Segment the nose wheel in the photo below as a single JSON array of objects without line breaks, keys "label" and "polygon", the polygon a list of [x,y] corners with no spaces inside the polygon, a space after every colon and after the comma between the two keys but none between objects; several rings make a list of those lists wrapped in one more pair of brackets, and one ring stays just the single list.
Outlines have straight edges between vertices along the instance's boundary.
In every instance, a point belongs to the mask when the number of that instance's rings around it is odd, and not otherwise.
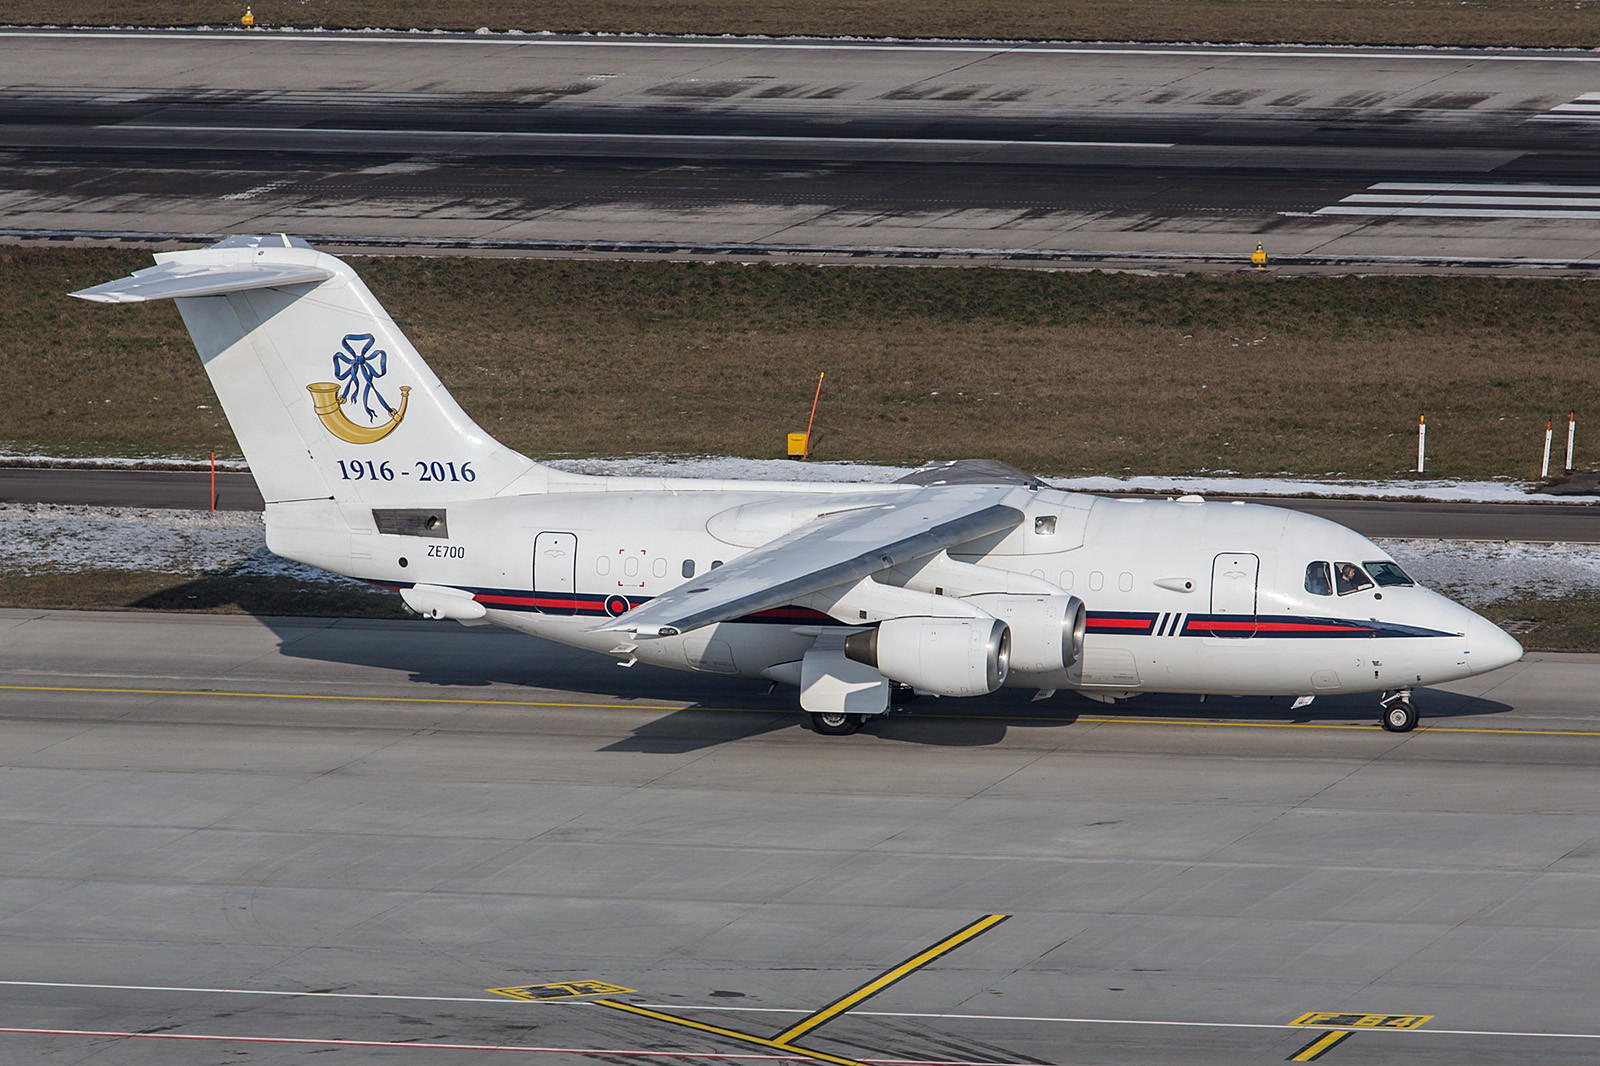
[{"label": "nose wheel", "polygon": [[1386,699],[1382,705],[1381,725],[1387,731],[1401,733],[1408,732],[1414,729],[1418,723],[1419,715],[1417,708],[1411,701],[1409,691],[1403,690]]},{"label": "nose wheel", "polygon": [[858,731],[862,724],[865,716],[858,714],[849,714],[841,712],[822,712],[810,714],[812,728],[819,734],[833,736],[849,735]]}]

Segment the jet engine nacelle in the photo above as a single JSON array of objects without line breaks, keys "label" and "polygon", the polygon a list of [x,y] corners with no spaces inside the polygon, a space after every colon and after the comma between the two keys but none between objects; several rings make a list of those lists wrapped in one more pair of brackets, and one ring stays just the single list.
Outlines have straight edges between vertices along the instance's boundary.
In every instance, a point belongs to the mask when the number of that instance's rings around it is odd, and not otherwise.
[{"label": "jet engine nacelle", "polygon": [[994,692],[1004,684],[1009,673],[1010,637],[1006,623],[996,618],[903,617],[885,620],[875,629],[850,635],[845,642],[846,657],[876,668],[885,676],[927,692],[951,696],[972,696]]},{"label": "jet engine nacelle", "polygon": [[976,606],[1008,624],[1011,637],[1010,685],[1018,686],[1056,687],[1070,685],[1069,672],[1082,661],[1084,636],[1086,629],[1086,608],[1078,597],[1066,594],[1048,595],[978,594],[963,601]]}]

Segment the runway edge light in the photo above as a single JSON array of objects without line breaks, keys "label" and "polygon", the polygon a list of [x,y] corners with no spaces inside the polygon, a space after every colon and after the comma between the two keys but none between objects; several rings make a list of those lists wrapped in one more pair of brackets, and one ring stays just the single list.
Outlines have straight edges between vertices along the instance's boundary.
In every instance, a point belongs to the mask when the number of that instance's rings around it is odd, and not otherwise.
[{"label": "runway edge light", "polygon": [[247,5],[246,11],[241,18],[241,25],[247,28],[253,27],[255,23],[252,7]]},{"label": "runway edge light", "polygon": [[1251,260],[1256,270],[1265,270],[1268,259],[1266,251],[1265,253],[1263,242],[1258,241],[1257,248],[1251,255]]}]

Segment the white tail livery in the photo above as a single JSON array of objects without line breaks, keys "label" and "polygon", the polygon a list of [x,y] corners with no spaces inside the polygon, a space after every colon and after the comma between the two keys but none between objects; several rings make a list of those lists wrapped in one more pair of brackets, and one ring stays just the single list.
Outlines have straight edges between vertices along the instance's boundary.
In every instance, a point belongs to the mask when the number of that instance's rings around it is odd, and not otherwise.
[{"label": "white tail livery", "polygon": [[982,695],[1002,688],[1071,689],[1109,703],[1148,691],[1297,696],[1380,692],[1384,728],[1405,731],[1417,723],[1412,689],[1491,670],[1521,658],[1521,646],[1490,622],[1413,582],[1369,540],[1331,522],[1275,508],[1180,501],[1111,500],[1058,491],[999,463],[968,462],[928,466],[888,486],[583,477],[546,468],[494,441],[463,412],[350,266],[293,238],[234,237],[204,250],[158,254],[156,267],[73,294],[108,304],[174,298],[266,501],[267,544],[276,554],[398,589],[415,611],[468,624],[491,622],[634,662],[796,684],[817,730],[844,734],[887,709],[893,684],[946,696]]}]

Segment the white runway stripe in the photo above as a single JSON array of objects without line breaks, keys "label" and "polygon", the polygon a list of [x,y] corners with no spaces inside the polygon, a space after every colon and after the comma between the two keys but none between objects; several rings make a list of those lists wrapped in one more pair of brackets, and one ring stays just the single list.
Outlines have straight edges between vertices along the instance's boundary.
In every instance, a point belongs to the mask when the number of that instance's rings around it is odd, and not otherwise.
[{"label": "white runway stripe", "polygon": [[1366,192],[1346,196],[1338,203],[1313,212],[1317,216],[1425,217],[1472,219],[1542,219],[1572,221],[1600,220],[1600,185],[1513,184],[1384,182],[1371,185]]},{"label": "white runway stripe", "polygon": [[1431,193],[1409,197],[1386,194],[1358,194],[1345,197],[1340,203],[1391,203],[1400,202],[1420,204],[1440,204],[1519,207],[1529,206],[1570,207],[1600,207],[1600,197],[1524,196],[1459,195],[1447,193]]},{"label": "white runway stripe", "polygon": [[1600,92],[1590,92],[1581,94],[1571,102],[1560,104],[1543,114],[1534,117],[1534,121],[1588,122],[1593,121],[1600,121]]},{"label": "white runway stripe", "polygon": [[1565,185],[1526,183],[1465,183],[1459,182],[1441,183],[1383,182],[1369,186],[1370,191],[1416,192],[1441,192],[1527,193],[1544,192],[1574,195],[1589,194],[1600,196],[1600,185]]}]

